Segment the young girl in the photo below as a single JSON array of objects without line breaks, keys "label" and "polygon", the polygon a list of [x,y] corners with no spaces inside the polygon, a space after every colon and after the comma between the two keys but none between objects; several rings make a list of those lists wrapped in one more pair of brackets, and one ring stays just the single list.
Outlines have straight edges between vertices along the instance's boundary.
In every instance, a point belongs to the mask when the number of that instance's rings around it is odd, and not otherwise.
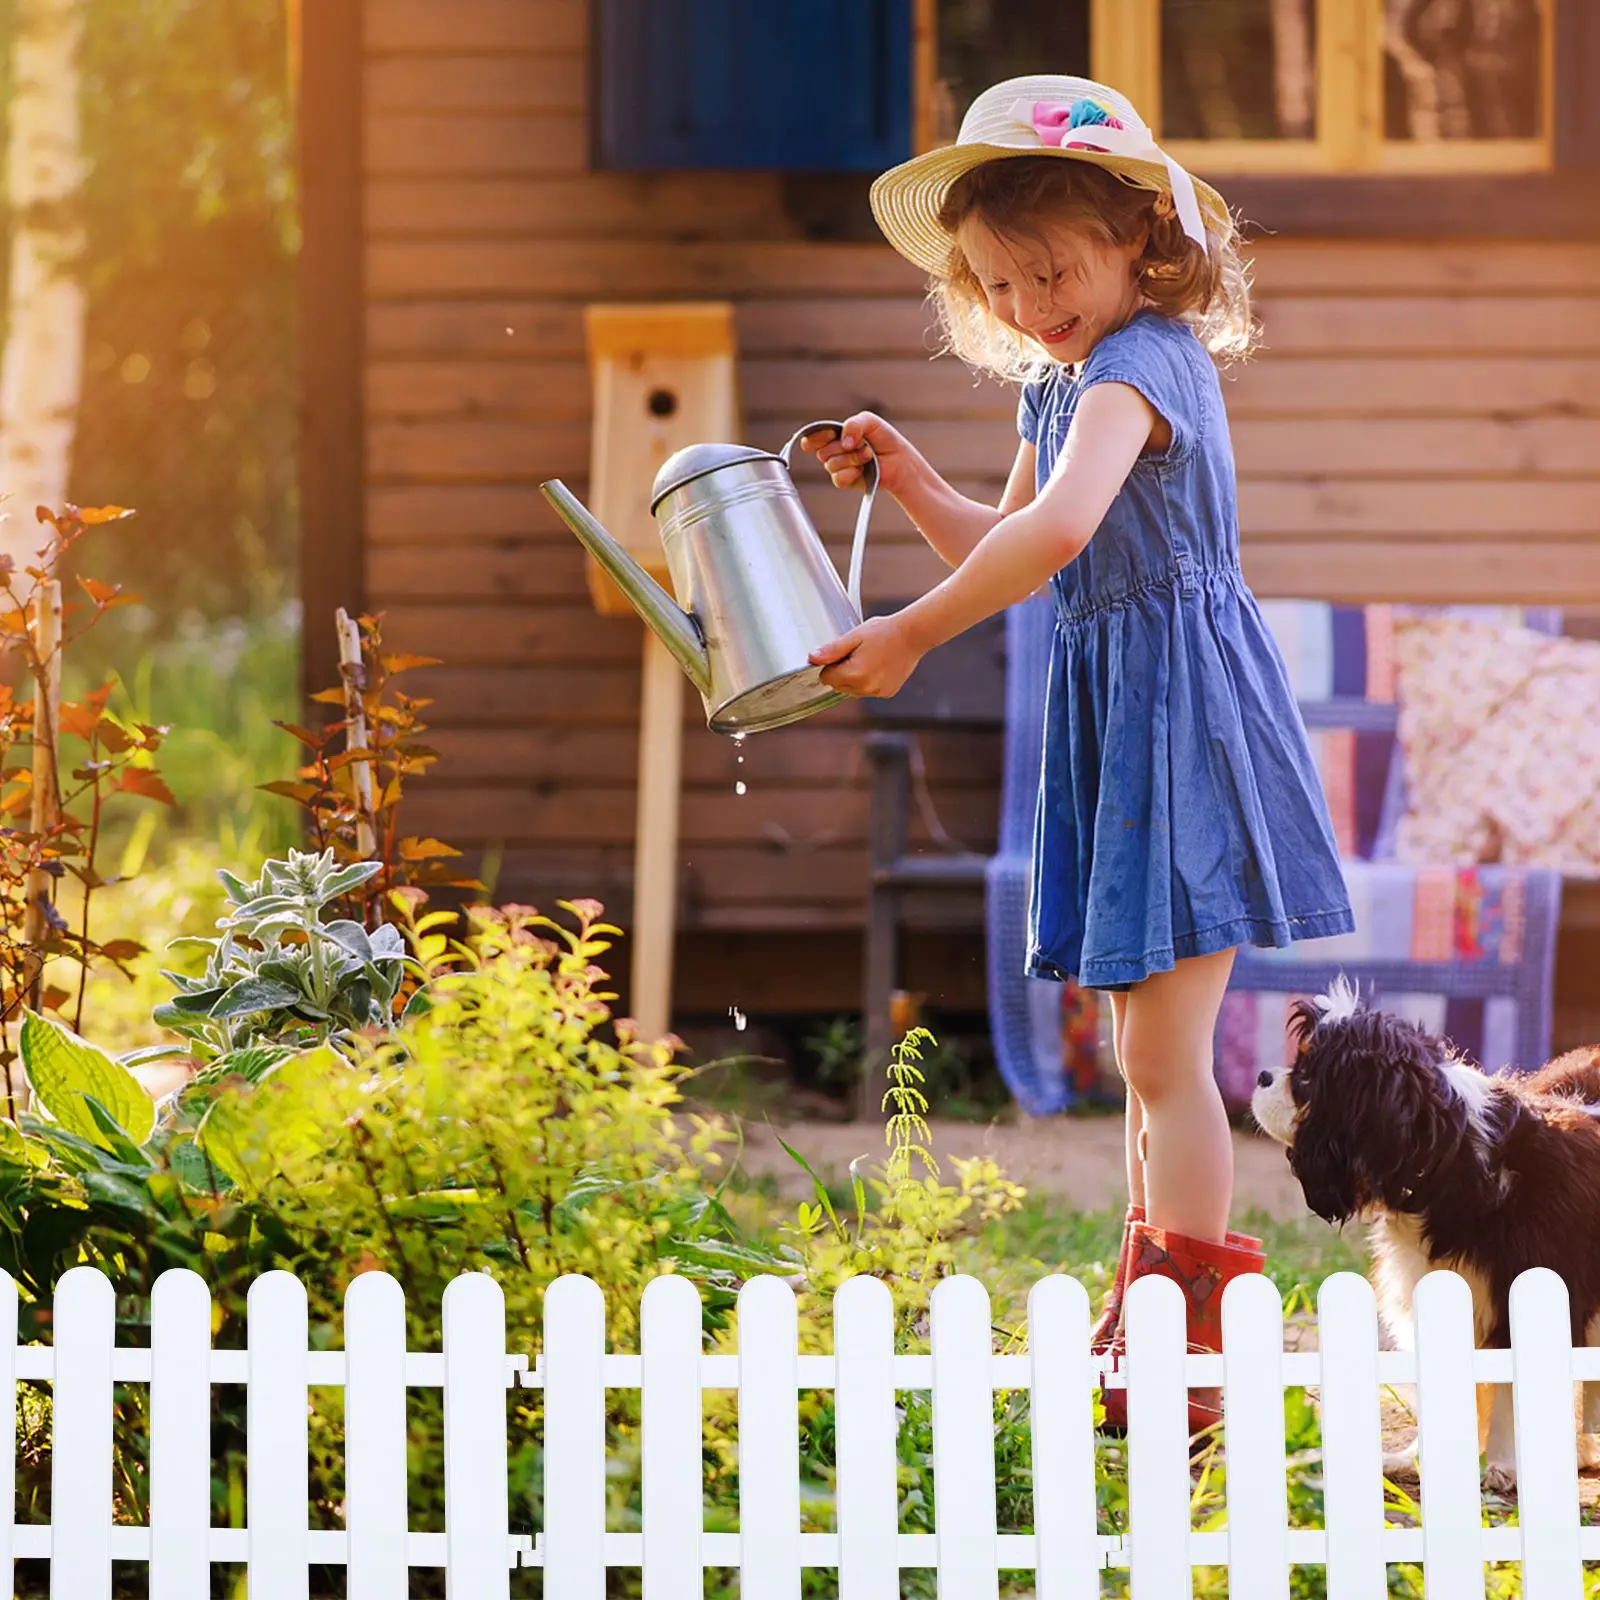
[{"label": "young girl", "polygon": [[[1127,1084],[1128,1219],[1112,1294],[1095,1333],[1096,1349],[1119,1348],[1122,1291],[1135,1276],[1158,1272],[1186,1289],[1192,1346],[1219,1348],[1221,1286],[1264,1265],[1259,1241],[1228,1232],[1233,1146],[1212,1068],[1212,1038],[1236,948],[1335,935],[1354,927],[1330,822],[1284,665],[1240,572],[1232,446],[1212,355],[1245,352],[1252,336],[1247,285],[1226,203],[1163,153],[1126,99],[1093,81],[1056,76],[1008,80],[974,101],[954,146],[926,153],[877,179],[873,212],[892,246],[930,273],[951,348],[976,368],[1023,381],[1017,454],[998,508],[963,497],[882,417],[862,412],[817,451],[837,486],[855,485],[866,460],[953,573],[903,612],[869,620],[814,655],[826,683],[859,696],[893,696],[927,650],[1050,583],[1057,616],[1034,847],[1028,970],[1110,992],[1117,1060]],[[1192,1393],[1194,1429],[1216,1421],[1216,1394]],[[1108,1421],[1123,1419],[1123,1391],[1106,1392]]]}]

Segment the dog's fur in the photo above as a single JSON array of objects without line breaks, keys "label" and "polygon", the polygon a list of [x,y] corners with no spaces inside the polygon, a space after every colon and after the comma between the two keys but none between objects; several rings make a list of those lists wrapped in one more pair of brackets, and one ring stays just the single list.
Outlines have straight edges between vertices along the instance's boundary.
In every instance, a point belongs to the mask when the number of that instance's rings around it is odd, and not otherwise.
[{"label": "dog's fur", "polygon": [[[1448,1044],[1405,1020],[1363,1007],[1353,986],[1340,981],[1326,997],[1296,1005],[1290,1031],[1298,1049],[1289,1067],[1261,1073],[1251,1104],[1258,1124],[1288,1147],[1288,1160],[1312,1212],[1337,1226],[1359,1217],[1371,1222],[1375,1284],[1384,1321],[1398,1346],[1410,1347],[1413,1290],[1426,1271],[1448,1267],[1471,1285],[1479,1347],[1508,1347],[1510,1286],[1520,1272],[1540,1265],[1557,1271],[1569,1289],[1574,1345],[1600,1341],[1600,1046],[1571,1052],[1530,1075],[1487,1076],[1458,1057]],[[1509,1488],[1515,1474],[1509,1391],[1497,1387],[1488,1427],[1486,1483]],[[1600,1432],[1600,1384],[1587,1386],[1582,1433]],[[1585,1465],[1600,1464],[1592,1445],[1583,1451]]]}]

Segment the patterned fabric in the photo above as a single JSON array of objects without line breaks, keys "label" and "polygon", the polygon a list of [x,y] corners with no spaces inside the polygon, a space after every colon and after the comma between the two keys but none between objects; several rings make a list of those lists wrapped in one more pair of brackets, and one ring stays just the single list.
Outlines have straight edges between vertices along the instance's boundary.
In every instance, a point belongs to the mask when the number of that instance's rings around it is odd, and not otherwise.
[{"label": "patterned fabric", "polygon": [[1216,1071],[1225,1100],[1236,1108],[1246,1105],[1260,1068],[1284,1061],[1289,1007],[1295,999],[1317,994],[1341,972],[1357,981],[1369,1002],[1394,1009],[1447,1038],[1490,1070],[1542,1065],[1549,1051],[1555,942],[1562,881],[1554,870],[1472,862],[1470,855],[1423,852],[1423,859],[1397,860],[1395,845],[1407,793],[1412,787],[1411,754],[1394,731],[1408,729],[1415,677],[1408,672],[1407,639],[1463,629],[1496,643],[1473,660],[1491,687],[1474,689],[1463,661],[1447,717],[1495,692],[1492,659],[1511,640],[1522,641],[1507,653],[1520,660],[1546,646],[1560,655],[1571,642],[1555,639],[1561,615],[1550,609],[1502,607],[1340,607],[1311,602],[1276,602],[1263,605],[1301,698],[1342,849],[1357,932],[1286,951],[1240,951],[1216,1035]]},{"label": "patterned fabric", "polygon": [[[1520,1060],[1517,1045],[1519,1002],[1514,995],[1453,995],[1442,992],[1415,993],[1373,981],[1365,972],[1363,990],[1372,1002],[1413,1022],[1437,1036],[1448,1038],[1463,1054],[1478,1062],[1525,1067],[1531,1064]],[[1217,1077],[1227,1103],[1247,1106],[1261,1068],[1288,1065],[1291,1053],[1287,1031],[1294,1000],[1311,997],[1315,990],[1309,986],[1300,992],[1235,990],[1227,996],[1219,1030]],[[1390,983],[1405,983],[1405,975],[1396,970]]]},{"label": "patterned fabric", "polygon": [[1600,874],[1600,658],[1600,644],[1548,637],[1525,628],[1497,628],[1469,620],[1440,617],[1404,621],[1398,631],[1397,653],[1406,695],[1398,724],[1406,771],[1405,809],[1396,829],[1396,855],[1402,860],[1541,864],[1575,875]]}]

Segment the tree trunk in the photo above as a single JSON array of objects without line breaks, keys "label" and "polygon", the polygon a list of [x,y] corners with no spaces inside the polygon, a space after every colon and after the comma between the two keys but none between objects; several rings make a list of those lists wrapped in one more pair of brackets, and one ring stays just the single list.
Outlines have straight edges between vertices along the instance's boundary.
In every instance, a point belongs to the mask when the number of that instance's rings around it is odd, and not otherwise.
[{"label": "tree trunk", "polygon": [[0,548],[22,565],[32,560],[46,539],[33,514],[36,504],[58,507],[65,501],[80,394],[86,299],[76,276],[83,236],[76,205],[82,178],[79,127],[79,48],[83,27],[82,0],[15,0],[14,85],[10,111],[8,174],[13,216],[5,349],[0,362],[0,493],[7,496],[8,519],[0,525]]}]

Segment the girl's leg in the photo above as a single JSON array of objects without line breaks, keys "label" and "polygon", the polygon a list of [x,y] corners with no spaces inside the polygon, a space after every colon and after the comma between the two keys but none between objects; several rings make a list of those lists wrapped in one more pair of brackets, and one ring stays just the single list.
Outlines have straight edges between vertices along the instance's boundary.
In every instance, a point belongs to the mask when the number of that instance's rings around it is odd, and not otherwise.
[{"label": "girl's leg", "polygon": [[1113,1050],[1117,1066],[1126,1085],[1125,1130],[1125,1163],[1130,1206],[1142,1211],[1146,1203],[1143,1150],[1141,1141],[1144,1124],[1143,1108],[1129,1081],[1123,1055],[1123,1034],[1128,994],[1124,991],[1112,991],[1109,996],[1112,1012]]},{"label": "girl's leg", "polygon": [[1139,1164],[1133,1100],[1138,1100],[1139,1128],[1145,1138],[1142,1184],[1149,1225],[1202,1241],[1222,1242],[1226,1235],[1233,1185],[1233,1149],[1224,1106],[1213,1072],[1213,1034],[1233,962],[1233,951],[1179,961],[1174,970],[1150,977],[1124,996],[1117,1036],[1118,1061],[1130,1089],[1130,1190]]}]

